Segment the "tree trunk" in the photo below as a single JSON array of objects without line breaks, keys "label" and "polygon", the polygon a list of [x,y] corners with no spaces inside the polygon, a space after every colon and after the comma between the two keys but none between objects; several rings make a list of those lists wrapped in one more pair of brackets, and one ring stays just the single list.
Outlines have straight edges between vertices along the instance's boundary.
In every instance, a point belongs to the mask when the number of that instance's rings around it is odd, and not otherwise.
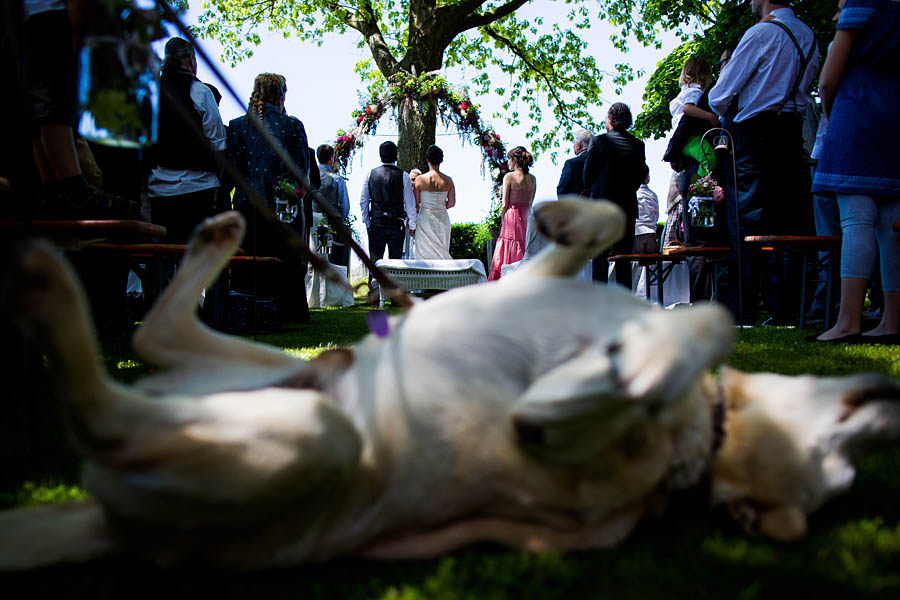
[{"label": "tree trunk", "polygon": [[427,148],[435,143],[435,136],[437,117],[437,112],[436,102],[432,100],[412,100],[404,97],[398,108],[398,118],[399,132],[398,147],[399,153],[398,166],[407,172],[413,168],[418,168],[424,173],[429,169],[424,155]]}]

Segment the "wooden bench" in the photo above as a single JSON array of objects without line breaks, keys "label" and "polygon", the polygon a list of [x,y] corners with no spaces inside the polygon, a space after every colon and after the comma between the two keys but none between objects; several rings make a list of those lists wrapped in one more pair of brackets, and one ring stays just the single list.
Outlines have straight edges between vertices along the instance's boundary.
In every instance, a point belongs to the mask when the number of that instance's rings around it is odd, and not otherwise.
[{"label": "wooden bench", "polygon": [[162,238],[167,234],[164,226],[136,220],[52,220],[44,221],[36,220],[34,221],[0,221],[0,232],[10,232],[28,236],[46,237],[63,250],[79,250],[93,243],[115,240],[123,242],[134,242],[150,238]]},{"label": "wooden bench", "polygon": [[732,249],[727,246],[705,246],[701,247],[687,247],[672,249],[669,253],[670,256],[691,257],[705,257],[706,263],[712,265],[713,269],[708,271],[709,283],[713,301],[718,302],[718,291],[719,281],[727,269],[727,260]]},{"label": "wooden bench", "polygon": [[[839,267],[842,236],[784,236],[765,235],[761,236],[747,236],[743,239],[747,243],[773,247],[776,261],[775,278],[776,289],[785,290],[782,269],[785,251],[797,251],[802,258],[799,327],[804,327],[808,276],[809,268],[825,272],[826,297],[825,318],[826,328],[831,326],[831,309],[835,302],[835,274]],[[822,281],[817,276],[812,282]],[[824,253],[823,257],[818,256],[820,252]]]},{"label": "wooden bench", "polygon": [[663,289],[665,281],[668,277],[674,265],[686,261],[685,257],[672,254],[659,254],[625,254],[610,256],[608,261],[616,264],[616,269],[620,268],[620,263],[628,263],[630,269],[630,263],[635,262],[640,266],[646,269],[647,274],[646,281],[646,298],[650,301],[650,285],[657,284],[657,298],[660,306],[665,306]]}]

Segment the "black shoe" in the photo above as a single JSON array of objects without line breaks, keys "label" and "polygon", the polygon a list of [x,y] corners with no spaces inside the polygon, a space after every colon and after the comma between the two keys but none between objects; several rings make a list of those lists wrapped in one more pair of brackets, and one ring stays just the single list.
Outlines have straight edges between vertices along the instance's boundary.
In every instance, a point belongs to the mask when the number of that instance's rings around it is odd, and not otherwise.
[{"label": "black shoe", "polygon": [[134,200],[109,193],[99,188],[89,185],[83,197],[79,199],[68,197],[58,192],[54,193],[44,193],[40,196],[42,218],[47,219],[140,219],[140,204]]},{"label": "black shoe", "polygon": [[[821,344],[855,344],[864,343],[866,339],[862,334],[857,333],[855,334],[851,334],[828,340],[821,340],[817,339],[817,336],[822,334],[813,334],[804,338],[805,341],[809,342],[813,342]],[[880,336],[871,336],[874,337],[882,337]]]}]

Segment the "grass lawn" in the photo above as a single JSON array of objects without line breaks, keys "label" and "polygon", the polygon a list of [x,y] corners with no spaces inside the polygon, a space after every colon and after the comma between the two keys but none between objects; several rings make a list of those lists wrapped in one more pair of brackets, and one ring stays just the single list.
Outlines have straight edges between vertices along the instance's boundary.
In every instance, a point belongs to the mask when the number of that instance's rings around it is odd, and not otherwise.
[{"label": "grass lawn", "polygon": [[[71,596],[96,598],[136,596],[259,598],[487,599],[494,598],[739,598],[900,598],[900,448],[873,455],[860,469],[854,490],[811,517],[811,536],[797,544],[783,545],[744,535],[723,515],[709,512],[698,497],[676,498],[664,518],[645,521],[619,549],[565,554],[526,554],[488,545],[471,548],[441,559],[412,563],[376,564],[351,560],[252,575],[238,575],[185,566],[165,572],[137,559],[119,558],[79,567],[60,567],[27,574],[7,575],[7,590],[22,584],[22,593],[32,597]],[[751,328],[743,331],[727,364],[743,370],[829,375],[875,370],[900,378],[900,348],[873,346],[825,346],[802,341],[812,330]],[[312,311],[312,322],[258,339],[308,358],[328,347],[350,344],[366,333],[366,307]],[[81,496],[75,459],[60,444],[52,445],[60,453],[44,460],[24,478],[0,489],[3,506],[37,504]],[[106,363],[116,378],[129,382],[147,371],[124,346],[104,346]]]}]

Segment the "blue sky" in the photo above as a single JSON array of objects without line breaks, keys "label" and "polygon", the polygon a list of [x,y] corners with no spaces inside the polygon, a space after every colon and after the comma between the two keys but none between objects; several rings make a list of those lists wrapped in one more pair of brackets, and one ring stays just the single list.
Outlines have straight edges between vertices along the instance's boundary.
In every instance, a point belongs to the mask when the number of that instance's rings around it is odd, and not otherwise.
[{"label": "blue sky", "polygon": [[[349,114],[361,104],[357,93],[364,87],[352,69],[356,62],[369,56],[368,49],[355,47],[360,36],[350,29],[346,35],[331,34],[321,47],[260,28],[262,43],[254,49],[254,56],[231,68],[220,61],[218,67],[245,102],[249,98],[254,77],[261,72],[274,72],[286,76],[288,84],[287,111],[303,121],[312,147],[333,140],[338,129],[349,129],[354,122]],[[481,157],[478,149],[461,141],[454,130],[443,130],[439,122],[437,144],[446,152],[443,170],[453,178],[457,189],[457,205],[450,212],[452,222],[476,222],[483,218],[490,206],[491,184],[481,173]],[[644,77],[627,85],[620,96],[616,96],[611,83],[603,85],[606,102],[624,101],[636,115],[640,110],[643,89],[657,62],[679,44],[674,35],[665,35],[662,49],[644,48],[633,42],[627,57],[615,49],[609,39],[613,31],[606,23],[597,22],[585,34],[592,54],[601,68],[613,72],[615,63],[624,62],[645,71]],[[366,172],[379,164],[377,146],[386,139],[396,139],[396,124],[386,114],[379,124],[377,133],[354,157],[348,181],[352,212],[359,214],[358,201],[362,182]],[[491,115],[501,110],[501,99],[493,96],[473,97],[481,106],[482,119],[491,124],[508,145],[530,145],[524,135],[531,125],[526,116],[518,127],[512,129],[501,119]],[[563,160],[572,156],[570,144],[560,146],[558,165],[552,163],[548,153],[539,156],[533,169],[538,185],[536,200],[555,198],[555,190]],[[666,140],[647,140],[647,158],[651,173],[651,187],[660,196],[661,212],[665,210],[665,195],[671,171],[661,160]],[[559,11],[560,26],[565,23],[566,4],[538,2],[520,9],[519,14],[530,18],[541,14],[550,23],[553,19],[551,11]],[[240,107],[226,95],[220,108],[224,122],[243,113]],[[450,83],[465,85],[467,75],[476,74],[472,69],[456,68],[446,72]],[[201,63],[197,74],[202,81],[218,84],[210,69]],[[211,56],[218,58],[222,52],[216,43],[204,40],[200,43]],[[595,107],[596,120],[602,120],[608,106]],[[188,12],[187,21],[193,23],[197,13]],[[528,113],[523,104],[519,113]],[[225,94],[224,86],[217,86]]]}]

